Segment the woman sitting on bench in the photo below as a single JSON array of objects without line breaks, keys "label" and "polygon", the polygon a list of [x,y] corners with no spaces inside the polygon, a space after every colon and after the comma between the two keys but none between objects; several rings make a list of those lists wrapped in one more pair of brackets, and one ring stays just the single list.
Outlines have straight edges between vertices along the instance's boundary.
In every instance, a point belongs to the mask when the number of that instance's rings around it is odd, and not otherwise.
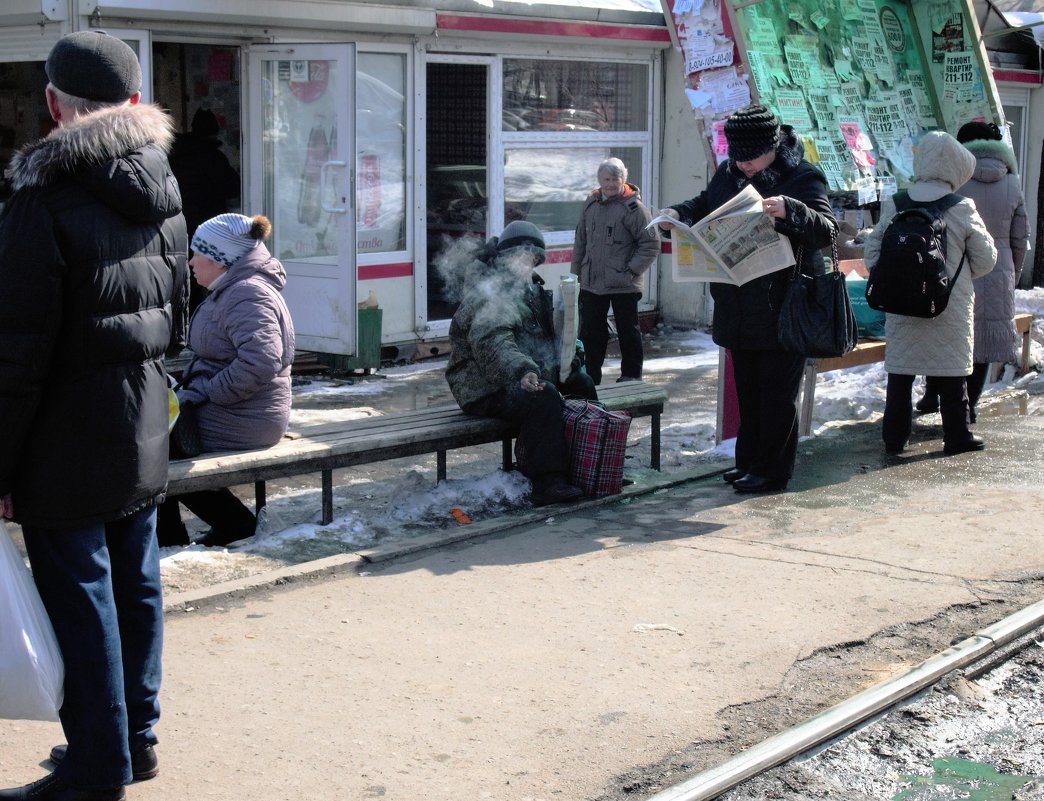
[{"label": "woman sitting on bench", "polygon": [[[191,317],[187,342],[194,355],[185,370],[178,396],[180,404],[197,406],[203,452],[264,448],[276,444],[287,430],[291,403],[291,367],[294,356],[294,327],[281,293],[287,279],[284,268],[262,242],[271,233],[271,224],[265,216],[248,217],[231,213],[219,215],[201,224],[190,242],[194,253],[189,263],[197,281],[209,293]],[[255,534],[256,516],[227,488],[193,492],[170,498],[159,509],[157,529],[160,546],[189,545],[189,536],[180,516],[179,501],[212,527],[199,543],[209,546],[222,546]]]}]

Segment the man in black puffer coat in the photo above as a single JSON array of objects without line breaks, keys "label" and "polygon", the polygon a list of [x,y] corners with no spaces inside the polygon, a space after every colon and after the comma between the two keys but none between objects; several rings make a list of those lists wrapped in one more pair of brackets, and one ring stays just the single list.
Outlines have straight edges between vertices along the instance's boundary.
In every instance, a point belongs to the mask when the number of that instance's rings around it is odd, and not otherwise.
[{"label": "man in black puffer coat", "polygon": [[[793,267],[754,279],[741,286],[712,282],[714,342],[732,352],[740,417],[736,446],[736,467],[724,475],[738,492],[763,492],[784,490],[793,472],[798,436],[797,397],[806,357],[784,351],[778,343],[779,311]],[[739,193],[749,183],[763,196],[765,212],[774,218],[776,230],[790,239],[801,272],[814,275],[824,269],[820,248],[829,248],[836,229],[823,172],[805,160],[803,147],[790,126],[782,126],[766,107],[753,104],[734,113],[724,124],[729,148],[729,159],[720,165],[705,191],[693,199],[659,211],[691,225]]]},{"label": "man in black puffer coat", "polygon": [[125,798],[124,785],[156,774],[154,751],[162,643],[162,601],[155,527],[156,508],[167,490],[168,408],[164,354],[184,333],[184,308],[187,301],[187,238],[179,191],[165,156],[173,137],[172,120],[158,107],[139,103],[141,75],[135,53],[121,40],[93,30],[71,33],[58,41],[46,61],[48,107],[58,126],[50,135],[21,149],[10,163],[14,192],[0,217],[0,414],[5,442],[0,452],[0,515],[20,522],[34,577],[52,622],[65,662],[64,701],[59,714],[69,746],[51,753],[60,763],[54,773],[25,787],[0,792],[0,799],[103,801]]}]

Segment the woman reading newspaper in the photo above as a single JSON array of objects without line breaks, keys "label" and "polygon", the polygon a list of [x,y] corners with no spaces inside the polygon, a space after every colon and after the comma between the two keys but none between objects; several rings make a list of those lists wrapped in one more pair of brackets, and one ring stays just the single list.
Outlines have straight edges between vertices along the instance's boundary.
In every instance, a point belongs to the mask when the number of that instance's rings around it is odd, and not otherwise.
[{"label": "woman reading newspaper", "polygon": [[[798,435],[797,396],[806,358],[780,349],[777,339],[778,318],[791,267],[757,277],[738,286],[728,283],[712,283],[710,289],[715,302],[713,317],[713,341],[731,351],[739,409],[740,425],[735,448],[736,466],[723,475],[737,492],[750,493],[783,491],[793,473]],[[728,146],[728,160],[720,165],[705,190],[691,200],[660,210],[659,214],[692,225],[751,185],[763,198],[763,211],[773,219],[776,231],[789,239],[801,271],[810,274],[822,269],[821,248],[829,247],[836,229],[823,173],[804,159],[804,148],[790,126],[782,126],[770,110],[760,105],[750,105],[735,112],[725,122],[724,131]],[[660,222],[661,229],[670,230],[669,222]]]}]

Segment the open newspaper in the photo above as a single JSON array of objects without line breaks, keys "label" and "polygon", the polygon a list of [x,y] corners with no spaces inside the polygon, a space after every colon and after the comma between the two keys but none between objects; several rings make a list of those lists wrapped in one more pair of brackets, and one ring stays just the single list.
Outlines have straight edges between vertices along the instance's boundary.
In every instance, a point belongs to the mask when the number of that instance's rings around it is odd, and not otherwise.
[{"label": "open newspaper", "polygon": [[763,197],[749,184],[737,195],[691,226],[667,216],[658,216],[650,222],[649,227],[664,221],[671,224],[672,256],[673,281],[707,281],[742,285],[753,279],[795,264],[795,258],[789,239],[775,231],[773,219],[763,211]]}]

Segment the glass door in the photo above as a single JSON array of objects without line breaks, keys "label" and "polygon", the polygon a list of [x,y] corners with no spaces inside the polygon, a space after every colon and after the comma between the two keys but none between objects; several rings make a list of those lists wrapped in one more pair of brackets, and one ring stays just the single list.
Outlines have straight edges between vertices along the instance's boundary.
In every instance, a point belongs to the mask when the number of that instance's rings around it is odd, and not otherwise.
[{"label": "glass door", "polygon": [[349,44],[295,44],[250,48],[251,146],[251,208],[258,209],[272,220],[273,230],[268,247],[287,269],[288,279],[284,294],[294,320],[298,348],[352,356],[356,348],[356,285],[354,113],[354,47]]}]

